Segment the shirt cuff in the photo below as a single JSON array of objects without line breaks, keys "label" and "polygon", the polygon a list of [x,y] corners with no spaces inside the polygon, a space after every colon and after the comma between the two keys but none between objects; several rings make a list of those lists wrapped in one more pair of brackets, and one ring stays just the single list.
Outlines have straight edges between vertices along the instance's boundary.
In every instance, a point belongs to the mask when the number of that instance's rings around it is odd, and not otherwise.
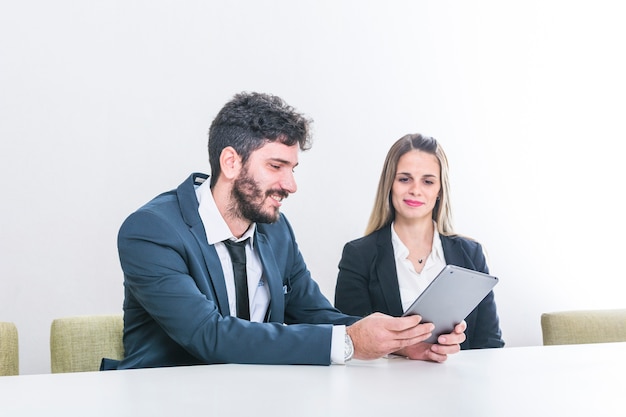
[{"label": "shirt cuff", "polygon": [[332,329],[331,344],[331,353],[330,358],[332,364],[345,364],[345,343],[346,325],[334,325]]}]

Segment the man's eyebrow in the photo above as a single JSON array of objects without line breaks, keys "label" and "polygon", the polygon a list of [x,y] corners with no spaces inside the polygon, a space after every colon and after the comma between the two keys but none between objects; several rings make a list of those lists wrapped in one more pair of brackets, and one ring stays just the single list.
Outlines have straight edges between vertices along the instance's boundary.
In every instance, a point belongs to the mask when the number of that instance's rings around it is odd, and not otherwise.
[{"label": "man's eyebrow", "polygon": [[291,161],[280,158],[271,157],[273,158],[269,158],[268,160],[286,165],[291,165],[293,164],[293,168],[294,167],[298,166],[299,162],[297,162],[294,164]]}]

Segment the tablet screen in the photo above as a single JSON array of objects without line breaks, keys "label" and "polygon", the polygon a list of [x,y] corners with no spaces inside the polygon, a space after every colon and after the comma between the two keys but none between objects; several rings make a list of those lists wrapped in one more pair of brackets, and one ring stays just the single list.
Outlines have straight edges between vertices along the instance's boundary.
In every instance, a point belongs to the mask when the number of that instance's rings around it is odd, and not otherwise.
[{"label": "tablet screen", "polygon": [[451,333],[455,326],[467,317],[472,311],[488,294],[497,283],[499,278],[487,274],[452,265],[447,265],[411,305],[403,315],[404,316],[419,314],[422,318],[422,322],[429,322],[434,324],[435,328],[431,337],[425,341],[431,343],[436,343],[437,337],[442,334]]}]

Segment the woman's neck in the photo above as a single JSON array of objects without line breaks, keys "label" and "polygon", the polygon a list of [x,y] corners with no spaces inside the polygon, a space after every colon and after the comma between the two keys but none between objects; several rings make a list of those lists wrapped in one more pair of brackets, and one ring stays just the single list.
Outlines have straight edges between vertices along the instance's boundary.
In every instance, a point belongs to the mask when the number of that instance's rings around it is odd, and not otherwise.
[{"label": "woman's neck", "polygon": [[410,221],[399,219],[395,219],[393,226],[396,233],[402,242],[411,250],[411,248],[423,248],[432,246],[432,244],[434,233],[434,224],[432,219],[426,218],[417,220]]},{"label": "woman's neck", "polygon": [[394,222],[394,229],[399,238],[409,251],[408,259],[412,264],[417,274],[421,273],[432,250],[434,231],[434,225],[432,219],[425,219],[426,221],[421,220],[419,221],[405,222],[407,221]]}]

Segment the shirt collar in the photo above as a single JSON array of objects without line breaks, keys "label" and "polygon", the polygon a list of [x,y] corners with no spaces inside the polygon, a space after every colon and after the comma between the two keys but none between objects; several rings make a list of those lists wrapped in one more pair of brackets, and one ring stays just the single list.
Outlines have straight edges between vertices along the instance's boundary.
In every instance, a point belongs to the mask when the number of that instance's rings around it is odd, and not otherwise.
[{"label": "shirt collar", "polygon": [[218,209],[212,194],[210,187],[210,181],[207,180],[195,188],[196,195],[199,204],[198,211],[204,227],[208,243],[212,245],[218,242],[228,239],[240,241],[250,237],[250,243],[253,244],[254,233],[256,228],[256,223],[252,223],[246,232],[240,238],[236,238],[231,232],[227,224]]}]

